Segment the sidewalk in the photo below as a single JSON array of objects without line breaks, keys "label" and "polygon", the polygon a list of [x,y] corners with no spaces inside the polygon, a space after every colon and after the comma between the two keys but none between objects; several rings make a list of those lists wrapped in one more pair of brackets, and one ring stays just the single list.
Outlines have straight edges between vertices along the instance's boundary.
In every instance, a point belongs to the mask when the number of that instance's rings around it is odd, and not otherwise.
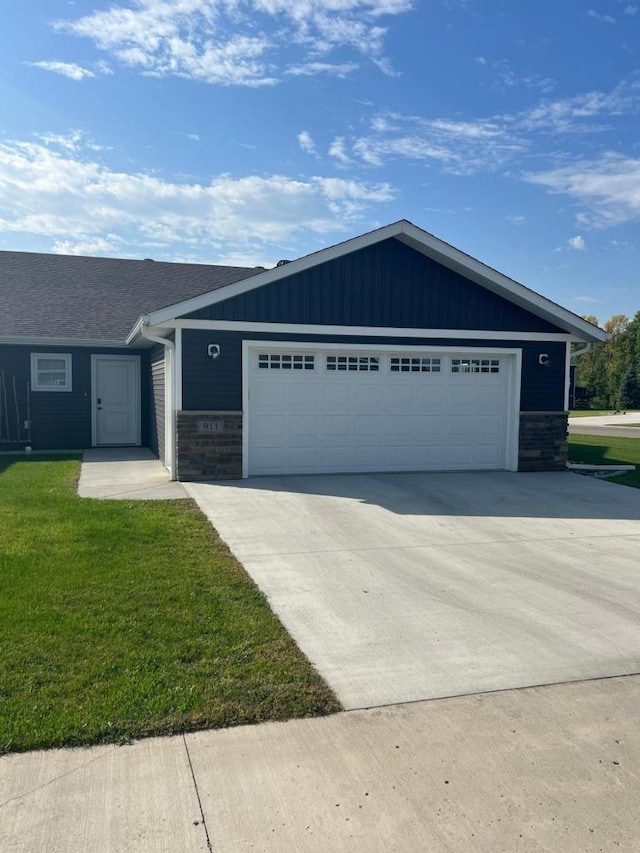
[{"label": "sidewalk", "polygon": [[98,448],[84,451],[78,487],[78,496],[86,498],[117,500],[167,500],[189,498],[181,483],[170,481],[169,472],[148,448],[132,447],[130,448]]},{"label": "sidewalk", "polygon": [[640,828],[637,779],[640,772],[640,739],[638,735],[639,675],[341,713],[332,717],[242,727],[139,742],[131,746],[52,751],[6,756],[0,760],[0,849],[5,853],[125,853],[171,853],[257,851],[268,853],[416,853],[510,853],[517,851],[568,853],[637,851]]}]

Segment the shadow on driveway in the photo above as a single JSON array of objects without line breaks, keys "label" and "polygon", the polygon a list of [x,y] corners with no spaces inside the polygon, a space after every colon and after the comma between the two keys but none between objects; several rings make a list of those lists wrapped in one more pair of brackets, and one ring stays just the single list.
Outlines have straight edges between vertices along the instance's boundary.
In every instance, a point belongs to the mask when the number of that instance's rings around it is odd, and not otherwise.
[{"label": "shadow on driveway", "polygon": [[509,472],[445,473],[418,473],[403,473],[277,476],[250,478],[246,480],[214,484],[221,489],[265,491],[270,493],[344,498],[382,507],[390,512],[401,515],[568,519],[640,519],[640,490],[566,472],[517,473]]}]

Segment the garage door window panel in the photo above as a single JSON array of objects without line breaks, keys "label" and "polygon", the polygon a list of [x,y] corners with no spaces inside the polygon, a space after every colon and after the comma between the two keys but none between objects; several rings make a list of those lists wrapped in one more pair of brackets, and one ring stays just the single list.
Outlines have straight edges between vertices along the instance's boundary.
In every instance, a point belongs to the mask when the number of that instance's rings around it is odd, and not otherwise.
[{"label": "garage door window panel", "polygon": [[258,356],[258,368],[261,370],[313,370],[315,367],[315,355],[283,353],[260,353]]},{"label": "garage door window panel", "polygon": [[500,361],[497,359],[464,359],[454,358],[451,363],[451,373],[475,374],[500,373]]},{"label": "garage door window panel", "polygon": [[379,372],[380,364],[380,358],[376,356],[328,355],[326,358],[326,368],[328,372]]},{"label": "garage door window panel", "polygon": [[390,358],[390,373],[433,373],[440,372],[441,368],[441,359],[437,358],[407,357],[398,357],[394,356]]}]

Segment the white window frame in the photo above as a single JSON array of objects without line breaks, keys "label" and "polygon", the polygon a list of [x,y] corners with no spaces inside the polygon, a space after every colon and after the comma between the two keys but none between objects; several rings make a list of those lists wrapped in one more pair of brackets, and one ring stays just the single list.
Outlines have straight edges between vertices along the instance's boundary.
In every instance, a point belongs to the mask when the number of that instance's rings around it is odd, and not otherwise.
[{"label": "white window frame", "polygon": [[[31,390],[37,392],[72,392],[72,353],[31,352]],[[50,385],[41,385],[38,380],[38,361],[41,359],[53,359],[64,360],[65,366],[66,381],[64,386]]]}]

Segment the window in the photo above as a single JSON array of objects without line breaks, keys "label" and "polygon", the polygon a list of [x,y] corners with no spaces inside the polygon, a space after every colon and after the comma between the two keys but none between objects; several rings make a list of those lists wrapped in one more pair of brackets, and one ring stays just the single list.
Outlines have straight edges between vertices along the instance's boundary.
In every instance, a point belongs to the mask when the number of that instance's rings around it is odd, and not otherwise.
[{"label": "window", "polygon": [[44,353],[31,353],[31,386],[33,391],[72,391],[72,354]]},{"label": "window", "polygon": [[335,356],[331,355],[326,357],[326,369],[329,371],[346,371],[375,372],[379,371],[379,365],[380,359],[376,356],[353,356],[339,355]]},{"label": "window", "polygon": [[498,359],[452,359],[452,373],[500,373],[500,363]]},{"label": "window", "polygon": [[391,372],[440,372],[441,366],[440,358],[403,357],[390,357],[390,368]]},{"label": "window", "polygon": [[258,369],[265,369],[292,370],[313,370],[315,366],[315,355],[293,354],[258,354]]}]

